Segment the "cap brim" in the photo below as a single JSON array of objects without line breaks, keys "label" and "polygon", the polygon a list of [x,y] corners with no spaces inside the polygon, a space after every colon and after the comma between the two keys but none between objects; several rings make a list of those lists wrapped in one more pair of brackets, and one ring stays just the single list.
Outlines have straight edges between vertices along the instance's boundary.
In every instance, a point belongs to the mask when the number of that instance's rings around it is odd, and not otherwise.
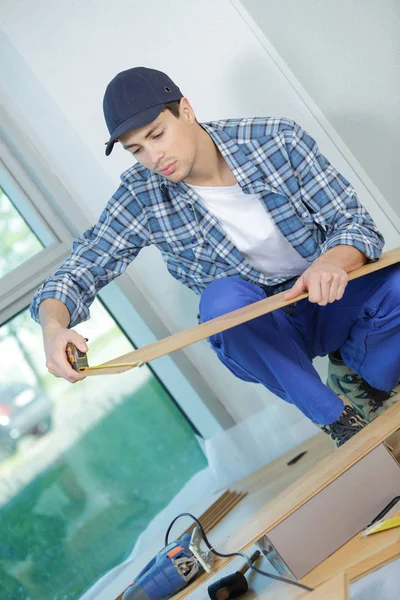
[{"label": "cap brim", "polygon": [[142,127],[149,124],[157,118],[162,111],[166,103],[163,103],[147,109],[131,117],[120,124],[112,131],[110,139],[106,147],[105,154],[108,156],[111,152],[118,137],[128,132]]}]

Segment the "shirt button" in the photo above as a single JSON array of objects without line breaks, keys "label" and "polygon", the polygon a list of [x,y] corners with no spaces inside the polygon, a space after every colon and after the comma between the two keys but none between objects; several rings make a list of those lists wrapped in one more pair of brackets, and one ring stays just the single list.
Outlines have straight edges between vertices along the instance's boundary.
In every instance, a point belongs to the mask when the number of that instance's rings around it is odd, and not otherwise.
[{"label": "shirt button", "polygon": [[192,204],[190,203],[187,204],[188,208],[192,208]]}]

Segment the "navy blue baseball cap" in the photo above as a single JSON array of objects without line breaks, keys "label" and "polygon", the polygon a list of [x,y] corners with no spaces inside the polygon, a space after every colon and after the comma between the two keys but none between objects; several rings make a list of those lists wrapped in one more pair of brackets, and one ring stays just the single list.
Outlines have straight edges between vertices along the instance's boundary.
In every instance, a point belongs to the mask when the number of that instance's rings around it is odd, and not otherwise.
[{"label": "navy blue baseball cap", "polygon": [[115,76],[107,86],[103,101],[103,108],[105,120],[111,137],[106,146],[105,152],[107,156],[111,153],[114,145],[120,135],[147,125],[156,119],[167,103],[181,100],[183,95],[174,82],[164,72],[144,67],[136,67],[121,72]]}]

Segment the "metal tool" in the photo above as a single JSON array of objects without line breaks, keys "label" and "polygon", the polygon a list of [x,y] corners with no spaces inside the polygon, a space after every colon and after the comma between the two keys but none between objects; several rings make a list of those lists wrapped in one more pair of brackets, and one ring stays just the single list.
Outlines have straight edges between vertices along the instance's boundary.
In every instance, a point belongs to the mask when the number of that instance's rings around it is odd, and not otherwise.
[{"label": "metal tool", "polygon": [[81,352],[74,344],[68,343],[66,347],[66,353],[68,361],[71,364],[72,368],[78,372],[82,371],[89,366],[88,363],[86,353]]},{"label": "metal tool", "polygon": [[290,466],[296,463],[304,456],[308,453],[308,451],[304,451],[300,453],[287,462],[287,465]]},{"label": "metal tool", "polygon": [[215,559],[215,555],[208,549],[204,551],[201,547],[201,543],[203,540],[199,528],[195,527],[192,532],[191,539],[189,544],[189,548],[197,559],[199,563],[202,567],[207,573],[211,573],[214,565]]},{"label": "metal tool", "polygon": [[74,370],[80,373],[80,372],[104,369],[116,368],[137,367],[142,367],[145,363],[136,361],[129,363],[107,364],[103,364],[95,366],[89,367],[88,361],[86,353],[82,352],[72,343],[68,343],[66,347],[66,353],[68,362],[69,362]]},{"label": "metal tool", "polygon": [[222,578],[208,587],[208,593],[211,600],[229,600],[237,597],[248,591],[248,583],[245,574],[253,563],[258,559],[261,553],[258,549],[249,558],[250,563],[245,563],[241,569],[235,573]]}]

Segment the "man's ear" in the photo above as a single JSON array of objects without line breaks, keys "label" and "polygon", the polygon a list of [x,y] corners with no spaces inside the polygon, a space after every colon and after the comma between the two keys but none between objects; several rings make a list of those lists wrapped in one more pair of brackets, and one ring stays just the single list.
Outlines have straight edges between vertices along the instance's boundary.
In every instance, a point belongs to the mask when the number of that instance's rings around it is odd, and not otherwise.
[{"label": "man's ear", "polygon": [[196,118],[195,117],[194,111],[189,101],[186,97],[182,97],[180,101],[180,107],[179,105],[180,112],[180,116],[184,118],[190,123],[191,123],[195,122]]}]

